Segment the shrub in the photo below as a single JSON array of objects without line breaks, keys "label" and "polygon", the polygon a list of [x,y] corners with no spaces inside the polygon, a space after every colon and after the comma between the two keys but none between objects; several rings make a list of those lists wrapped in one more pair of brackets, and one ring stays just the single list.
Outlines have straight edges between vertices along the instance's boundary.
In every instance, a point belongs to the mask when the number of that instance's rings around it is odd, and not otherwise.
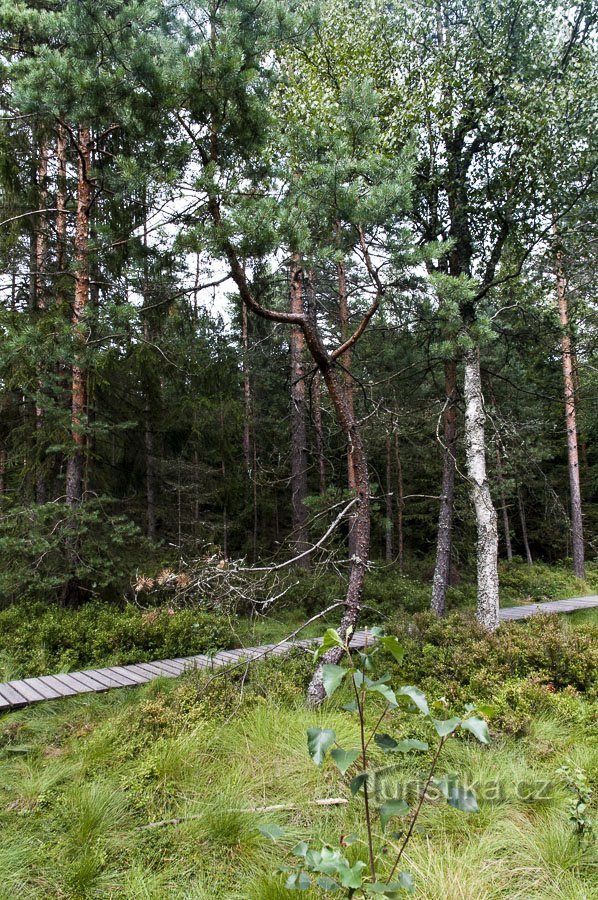
[{"label": "shrub", "polygon": [[131,604],[121,607],[95,601],[75,610],[35,603],[22,604],[0,611],[0,650],[9,656],[14,670],[21,676],[33,676],[59,670],[186,656],[223,649],[234,645],[235,638],[228,620],[223,616],[194,609],[179,610],[156,609],[146,612]]}]

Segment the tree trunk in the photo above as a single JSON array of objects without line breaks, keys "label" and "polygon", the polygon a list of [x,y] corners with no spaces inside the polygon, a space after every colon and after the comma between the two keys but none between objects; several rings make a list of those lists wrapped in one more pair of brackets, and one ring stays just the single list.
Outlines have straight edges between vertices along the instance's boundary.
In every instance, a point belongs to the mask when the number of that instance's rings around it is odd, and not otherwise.
[{"label": "tree trunk", "polygon": [[[561,345],[564,387],[566,425],[570,492],[572,553],[574,574],[583,579],[585,575],[584,540],[580,481],[576,415],[576,403],[572,351],[572,342],[569,323],[569,314],[562,254],[560,247],[556,253],[556,281],[558,306],[561,329]],[[556,225],[553,232],[558,236]]]},{"label": "tree trunk", "polygon": [[533,565],[533,560],[529,544],[527,531],[525,509],[519,484],[517,487],[517,493],[518,505],[522,535],[523,544],[526,557],[526,561],[529,566]]},{"label": "tree trunk", "polygon": [[[34,251],[35,267],[33,277],[34,291],[34,306],[37,311],[42,311],[46,309],[46,283],[45,279],[47,250],[47,214],[41,211],[37,216],[34,238],[35,253]],[[35,413],[37,445],[37,456],[36,503],[41,504],[46,503],[46,486],[42,463],[42,447],[44,424],[44,408],[40,402],[44,389],[44,380],[40,373],[38,380],[38,393],[39,399],[36,404]],[[47,208],[48,195],[47,184],[49,151],[47,138],[43,135],[39,141],[39,154],[37,168],[37,197],[38,209],[42,210]]]},{"label": "tree trunk", "polygon": [[[89,236],[92,189],[89,173],[91,160],[90,144],[91,134],[88,126],[80,126],[78,138],[78,182],[74,248],[75,272],[75,287],[72,314],[72,333],[74,349],[71,377],[71,447],[66,469],[66,501],[73,512],[83,501],[84,456],[86,443],[85,424],[87,397],[87,374],[84,356],[85,352],[86,337],[82,321],[89,299]],[[80,598],[80,584],[75,574],[78,559],[76,534],[70,533],[67,537],[66,553],[71,569],[71,576],[65,590],[65,601],[70,605],[76,605]]]},{"label": "tree trunk", "polygon": [[56,156],[57,160],[56,193],[56,205],[57,209],[56,220],[57,249],[56,254],[57,269],[59,273],[65,273],[67,266],[66,246],[67,238],[67,216],[66,212],[67,196],[67,135],[64,126],[59,123],[57,131]]},{"label": "tree trunk", "polygon": [[246,303],[241,303],[242,323],[242,340],[243,350],[242,363],[243,385],[244,409],[243,436],[243,455],[246,473],[250,476],[252,470],[251,437],[252,404],[248,352],[249,347],[248,342],[248,317]]},{"label": "tree trunk", "polygon": [[444,424],[444,446],[441,497],[438,522],[436,561],[433,579],[431,609],[439,616],[444,616],[446,608],[446,596],[450,578],[455,482],[457,417],[457,367],[455,358],[445,361],[445,407],[443,416]]},{"label": "tree trunk", "polygon": [[385,525],[385,558],[388,563],[392,562],[393,558],[393,513],[392,472],[391,441],[390,433],[387,431],[386,438],[385,454],[386,462],[386,480],[385,503],[386,510]]},{"label": "tree trunk", "polygon": [[[305,501],[308,493],[308,474],[305,371],[304,362],[305,341],[302,329],[295,326],[291,331],[290,344],[291,370],[291,474],[293,543],[297,554],[303,553],[309,546],[308,511]],[[297,254],[293,254],[290,277],[291,312],[301,315],[304,311],[303,290],[303,271]],[[310,565],[309,556],[305,556],[296,564],[302,568],[308,569]]]},{"label": "tree trunk", "polygon": [[398,430],[395,430],[394,442],[395,444],[395,457],[397,473],[397,505],[398,561],[400,570],[403,571],[404,559],[404,490],[403,469],[400,448]]},{"label": "tree trunk", "polygon": [[510,531],[510,525],[507,504],[500,452],[498,445],[496,449],[497,473],[497,480],[501,504],[501,511],[503,523],[504,538],[507,560],[511,563],[513,556],[512,545]]},{"label": "tree trunk", "polygon": [[[367,457],[359,427],[355,419],[344,379],[339,378],[331,364],[323,368],[323,376],[341,428],[347,443],[347,448],[352,447],[357,499],[357,511],[354,521],[355,551],[352,558],[344,612],[339,629],[339,633],[344,640],[349,629],[355,629],[360,613],[366,572],[370,549],[370,489]],[[308,688],[307,699],[310,706],[317,706],[322,702],[325,696],[321,673],[322,665],[326,663],[338,663],[343,651],[336,647],[322,657]]]},{"label": "tree trunk", "polygon": [[82,319],[89,301],[89,229],[92,189],[89,173],[91,157],[90,146],[91,136],[89,126],[81,126],[78,138],[78,186],[74,249],[75,269],[75,290],[72,316],[73,338],[75,349],[71,380],[71,431],[72,449],[67,463],[66,482],[66,501],[72,507],[78,506],[82,500],[84,454],[86,439],[84,430],[86,409],[87,375],[84,358],[86,338],[82,323]]},{"label": "tree trunk", "polygon": [[[341,344],[346,341],[349,335],[349,315],[348,300],[345,265],[340,261],[337,265],[338,293],[339,297],[339,313]],[[353,380],[351,374],[351,354],[348,349],[342,356],[340,360],[343,370],[343,378],[348,405],[352,417],[354,418]],[[353,445],[349,442],[347,450],[347,482],[349,491],[354,492],[356,488],[356,478]],[[349,518],[349,529],[348,546],[350,559],[356,551],[355,523],[357,512]]]},{"label": "tree trunk", "polygon": [[318,370],[313,380],[312,395],[313,400],[312,404],[315,435],[319,493],[324,494],[326,490],[326,471],[324,449],[324,440],[322,420],[321,393],[321,375]]},{"label": "tree trunk", "polygon": [[155,446],[151,410],[151,405],[148,397],[146,396],[144,408],[144,442],[146,462],[146,491],[147,535],[150,539],[154,540],[156,536],[156,500],[155,477]]},{"label": "tree trunk", "polygon": [[488,631],[495,631],[499,624],[498,536],[497,517],[492,500],[486,470],[485,439],[485,415],[481,381],[479,348],[475,347],[464,351],[465,371],[464,394],[465,400],[465,437],[467,469],[477,526],[477,619]]}]

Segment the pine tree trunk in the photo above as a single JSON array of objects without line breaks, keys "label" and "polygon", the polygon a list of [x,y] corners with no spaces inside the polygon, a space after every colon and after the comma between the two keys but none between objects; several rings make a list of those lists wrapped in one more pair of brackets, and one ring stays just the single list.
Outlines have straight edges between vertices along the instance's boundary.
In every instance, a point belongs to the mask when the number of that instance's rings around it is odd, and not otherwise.
[{"label": "pine tree trunk", "polygon": [[86,339],[82,324],[82,320],[89,300],[89,228],[92,193],[89,175],[91,157],[90,150],[90,127],[82,126],[79,131],[78,164],[78,185],[74,248],[75,270],[75,291],[72,318],[74,350],[74,359],[71,378],[71,431],[72,449],[67,463],[66,482],[66,498],[69,505],[75,508],[82,500],[83,470],[85,445],[86,441],[84,431],[86,407],[87,379],[84,357]]},{"label": "pine tree trunk", "polygon": [[443,417],[444,423],[444,444],[441,498],[438,521],[436,560],[433,579],[431,609],[439,616],[444,616],[446,608],[446,596],[450,578],[450,574],[454,509],[455,471],[457,423],[457,371],[456,360],[450,359],[445,362],[445,408]]},{"label": "pine tree trunk", "polygon": [[[337,267],[338,290],[339,300],[339,314],[341,343],[345,342],[349,335],[349,310],[345,267],[343,262],[338,262]],[[346,351],[342,356],[340,361],[343,367],[343,377],[346,395],[351,415],[354,419],[354,407],[353,384],[351,373],[351,351]],[[347,452],[347,484],[350,492],[354,492],[356,488],[356,480],[354,454],[352,444],[349,442]],[[349,559],[356,553],[356,543],[355,526],[357,512],[349,518],[349,530],[348,543]]]},{"label": "pine tree trunk", "polygon": [[321,393],[321,375],[318,370],[314,378],[312,392],[313,400],[312,404],[314,425],[318,475],[318,485],[320,494],[324,494],[326,490],[326,470],[324,450],[324,440],[322,420]]},{"label": "pine tree trunk", "polygon": [[497,473],[497,480],[501,504],[501,508],[506,556],[508,561],[511,562],[513,558],[512,544],[510,532],[510,525],[505,490],[500,451],[498,447],[496,449]]},{"label": "pine tree trunk", "polygon": [[402,460],[400,450],[399,435],[398,430],[395,430],[394,438],[395,450],[395,457],[397,473],[397,522],[398,526],[397,530],[398,542],[398,561],[400,570],[403,571],[404,558],[404,488]]},{"label": "pine tree trunk", "polygon": [[485,445],[485,415],[482,391],[479,352],[477,347],[466,350],[464,355],[465,371],[464,393],[465,403],[465,437],[467,469],[477,526],[477,618],[481,625],[489,631],[495,631],[499,624],[498,535],[497,516],[492,500],[487,475]]},{"label": "pine tree trunk", "polygon": [[388,563],[392,562],[393,558],[393,508],[392,475],[391,438],[388,431],[386,437],[385,455],[386,465],[386,480],[385,503],[386,510],[385,527],[385,558]]},{"label": "pine tree trunk", "polygon": [[242,323],[242,337],[243,351],[242,362],[243,384],[244,410],[243,433],[243,457],[246,471],[249,476],[252,470],[251,437],[252,404],[248,352],[249,348],[248,339],[248,317],[246,303],[241,303]]},{"label": "pine tree trunk", "polygon": [[[583,579],[585,575],[584,543],[577,432],[575,390],[572,351],[572,342],[569,323],[569,314],[562,251],[558,249],[556,255],[556,275],[557,297],[561,331],[561,344],[565,405],[571,516],[571,530],[573,565],[575,575]],[[554,231],[557,236],[556,225]]]},{"label": "pine tree trunk", "polygon": [[[290,345],[291,371],[291,473],[293,541],[296,554],[302,553],[309,547],[308,510],[305,502],[308,492],[307,424],[306,419],[307,412],[304,357],[305,341],[302,329],[296,327],[291,330]],[[304,311],[303,288],[303,273],[298,256],[293,254],[290,277],[291,312],[300,314]],[[305,556],[296,565],[307,570],[310,566],[309,556]]]},{"label": "pine tree trunk", "polygon": [[156,498],[155,475],[155,448],[154,435],[151,411],[151,404],[147,396],[144,407],[144,441],[146,464],[146,498],[147,536],[153,540],[156,536]]},{"label": "pine tree trunk", "polygon": [[59,124],[57,131],[56,154],[57,165],[56,188],[56,228],[57,246],[56,255],[57,269],[59,273],[65,273],[67,266],[67,216],[66,212],[67,196],[67,133],[63,125]]},{"label": "pine tree trunk", "polygon": [[[35,269],[33,277],[34,291],[34,306],[37,311],[42,311],[46,309],[46,284],[45,280],[47,249],[47,213],[38,212],[34,237],[35,253]],[[38,150],[39,154],[37,168],[37,197],[38,209],[42,210],[47,208],[48,193],[47,186],[49,150],[47,138],[43,135],[39,141]],[[41,504],[46,503],[46,486],[44,473],[41,465],[42,459],[42,445],[44,425],[44,407],[38,402],[35,409],[35,414],[37,445],[37,461],[38,471],[36,481],[36,503]],[[41,398],[44,388],[44,381],[41,373],[38,382],[38,392]]]},{"label": "pine tree trunk", "polygon": [[[66,467],[66,502],[73,511],[83,502],[83,484],[86,438],[84,429],[85,425],[87,398],[87,373],[84,359],[86,339],[82,321],[89,299],[89,238],[92,189],[89,173],[91,161],[90,143],[91,135],[89,126],[80,126],[78,138],[78,175],[77,204],[74,245],[75,275],[75,288],[72,312],[72,335],[74,350],[71,374],[71,448]],[[72,573],[65,588],[65,602],[71,606],[77,605],[80,599],[80,583],[75,574],[78,558],[77,535],[69,532],[66,539],[66,555]]]},{"label": "pine tree trunk", "polygon": [[529,566],[533,565],[533,560],[529,544],[524,503],[520,487],[518,484],[517,489],[517,493],[518,505],[522,535],[523,544],[526,557],[526,561]]},{"label": "pine tree trunk", "polygon": [[[367,457],[359,427],[355,419],[344,380],[338,377],[332,365],[328,365],[322,372],[339,423],[346,440],[347,448],[352,447],[356,488],[357,510],[353,525],[355,549],[352,559],[344,612],[339,629],[339,633],[344,639],[349,628],[355,629],[358,621],[361,608],[365,578],[370,550],[370,489]],[[309,705],[318,706],[325,697],[321,673],[322,665],[326,663],[338,663],[342,651],[335,649],[330,651],[322,657],[308,688],[307,697]]]}]

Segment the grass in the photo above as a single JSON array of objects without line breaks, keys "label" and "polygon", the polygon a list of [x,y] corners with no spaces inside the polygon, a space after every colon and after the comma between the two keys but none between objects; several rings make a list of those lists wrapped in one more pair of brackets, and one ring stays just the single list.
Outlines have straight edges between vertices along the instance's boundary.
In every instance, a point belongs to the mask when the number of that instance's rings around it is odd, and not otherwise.
[{"label": "grass", "polygon": [[[299,839],[338,846],[341,835],[353,832],[363,835],[360,800],[343,807],[316,808],[309,799],[348,795],[346,780],[330,765],[318,770],[306,752],[306,729],[314,724],[334,728],[344,747],[356,744],[358,723],[340,708],[344,698],[336,697],[317,713],[305,709],[302,698],[309,665],[300,657],[259,663],[249,681],[223,676],[206,689],[204,676],[197,674],[173,681],[159,680],[142,687],[48,703],[8,714],[0,720],[0,826],[0,898],[198,898],[204,900],[280,900],[293,897],[275,872],[284,855]],[[563,707],[558,694],[548,694],[532,710],[526,731],[518,738],[493,728],[493,744],[487,749],[468,739],[449,742],[441,771],[458,772],[476,785],[481,812],[470,816],[443,805],[428,804],[405,863],[416,879],[416,896],[428,900],[507,900],[579,900],[597,895],[598,885],[591,849],[577,838],[567,810],[569,795],[556,774],[560,765],[580,766],[590,773],[598,771],[598,745],[588,728],[592,708],[590,699],[578,694]],[[278,847],[259,833],[259,826],[269,821],[285,826],[285,836]],[[411,723],[404,714],[397,714],[396,732],[420,736],[421,720]],[[420,760],[407,756],[398,776],[416,775]],[[141,825],[180,816],[183,823],[147,830]],[[535,798],[519,786],[548,784],[545,796]],[[260,813],[254,809],[275,804],[292,805],[287,811]],[[359,842],[346,850],[352,861],[366,856]]]}]

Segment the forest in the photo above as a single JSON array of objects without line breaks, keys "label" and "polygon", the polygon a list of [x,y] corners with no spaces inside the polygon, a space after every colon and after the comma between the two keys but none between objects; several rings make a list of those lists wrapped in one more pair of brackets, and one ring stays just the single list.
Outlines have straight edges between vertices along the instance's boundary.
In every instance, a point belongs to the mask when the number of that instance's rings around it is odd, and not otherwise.
[{"label": "forest", "polygon": [[[598,555],[598,306],[595,301],[597,6],[590,0],[0,0],[0,697],[8,711],[0,714],[1,823],[0,897],[284,898],[300,891],[313,896],[583,900],[597,889],[591,817],[598,750],[590,723],[596,711]],[[10,690],[47,678],[174,663],[204,654],[212,667],[130,688],[17,706]],[[217,653],[280,643],[290,652],[214,669]],[[517,611],[528,604],[584,598],[582,611],[558,615],[552,608]]]}]

